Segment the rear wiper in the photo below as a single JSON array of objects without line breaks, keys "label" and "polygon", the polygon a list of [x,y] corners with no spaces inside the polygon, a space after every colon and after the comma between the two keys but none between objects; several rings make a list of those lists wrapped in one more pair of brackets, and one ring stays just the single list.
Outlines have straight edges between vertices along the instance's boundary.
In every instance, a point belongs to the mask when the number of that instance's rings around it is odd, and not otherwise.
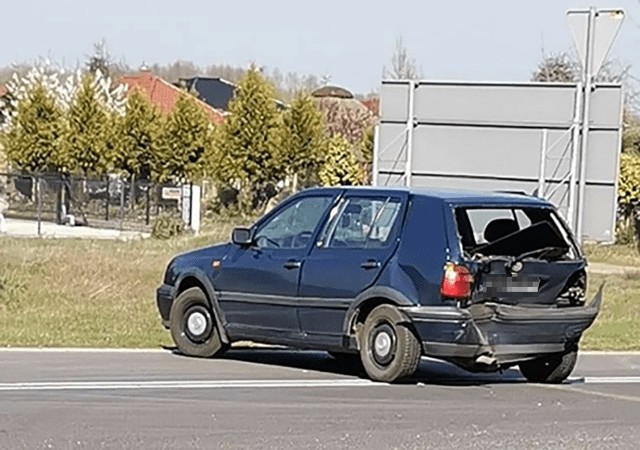
[{"label": "rear wiper", "polygon": [[552,252],[559,252],[558,255],[559,256],[567,252],[570,249],[567,247],[553,246],[550,246],[526,252],[519,255],[514,259],[514,262],[523,260],[524,258],[536,256],[540,257],[540,258]]}]

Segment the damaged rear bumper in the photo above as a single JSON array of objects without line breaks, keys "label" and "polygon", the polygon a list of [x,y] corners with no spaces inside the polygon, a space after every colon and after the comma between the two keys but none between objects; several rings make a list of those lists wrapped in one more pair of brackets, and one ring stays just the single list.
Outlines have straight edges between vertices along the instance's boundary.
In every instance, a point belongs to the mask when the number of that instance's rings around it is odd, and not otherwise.
[{"label": "damaged rear bumper", "polygon": [[499,367],[512,364],[546,353],[562,352],[568,347],[577,343],[585,330],[593,323],[599,312],[602,300],[602,286],[589,305],[578,307],[566,307],[562,308],[513,306],[494,303],[475,304],[467,308],[427,306],[408,307],[402,309],[413,324],[421,339],[425,355],[461,363],[467,366],[484,366]]}]

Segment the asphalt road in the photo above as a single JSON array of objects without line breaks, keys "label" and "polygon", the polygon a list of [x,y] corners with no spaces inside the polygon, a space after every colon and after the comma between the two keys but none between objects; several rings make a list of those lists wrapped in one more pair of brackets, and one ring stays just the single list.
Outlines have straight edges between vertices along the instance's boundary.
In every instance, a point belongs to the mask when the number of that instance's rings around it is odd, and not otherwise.
[{"label": "asphalt road", "polygon": [[640,354],[583,354],[571,379],[560,387],[527,384],[514,369],[501,374],[472,375],[434,360],[424,360],[415,380],[402,385],[375,384],[359,376],[356,368],[340,367],[325,354],[257,349],[231,351],[223,360],[202,360],[187,358],[167,352],[112,352],[0,351],[0,449],[157,449],[385,449],[468,448],[631,449],[640,447]]}]

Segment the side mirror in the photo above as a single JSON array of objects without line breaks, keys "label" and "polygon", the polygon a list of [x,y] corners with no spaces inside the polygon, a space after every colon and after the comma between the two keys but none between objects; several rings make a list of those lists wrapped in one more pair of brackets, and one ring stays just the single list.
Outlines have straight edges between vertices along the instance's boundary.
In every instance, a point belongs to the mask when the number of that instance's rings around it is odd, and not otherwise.
[{"label": "side mirror", "polygon": [[243,246],[247,246],[252,244],[253,238],[252,234],[250,229],[241,227],[237,227],[233,229],[232,236],[232,243]]}]

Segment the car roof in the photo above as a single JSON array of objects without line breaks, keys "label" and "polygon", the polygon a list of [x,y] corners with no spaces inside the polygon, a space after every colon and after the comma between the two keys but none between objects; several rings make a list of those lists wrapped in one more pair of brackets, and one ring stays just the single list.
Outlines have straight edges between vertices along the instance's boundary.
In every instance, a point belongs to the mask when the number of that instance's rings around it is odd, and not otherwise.
[{"label": "car roof", "polygon": [[340,186],[342,187],[320,188],[312,188],[307,191],[326,190],[336,191],[338,190],[357,191],[404,192],[414,196],[421,196],[441,200],[446,203],[456,206],[518,206],[551,207],[552,205],[547,200],[523,193],[494,191],[451,189],[406,187],[402,186]]}]

